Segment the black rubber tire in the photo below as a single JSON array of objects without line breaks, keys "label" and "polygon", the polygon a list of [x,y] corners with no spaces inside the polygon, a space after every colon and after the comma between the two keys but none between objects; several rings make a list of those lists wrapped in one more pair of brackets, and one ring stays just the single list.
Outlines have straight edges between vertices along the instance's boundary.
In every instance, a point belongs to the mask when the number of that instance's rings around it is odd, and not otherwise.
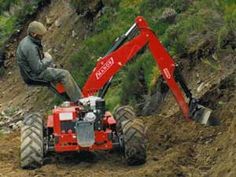
[{"label": "black rubber tire", "polygon": [[36,113],[34,113],[27,115],[24,119],[24,123],[21,129],[21,139],[20,160],[21,167],[25,169],[34,169],[42,166],[43,162],[44,154],[44,150],[43,145],[44,147],[43,138],[43,120],[40,114]]},{"label": "black rubber tire", "polygon": [[134,109],[130,106],[126,105],[127,106],[123,106],[116,108],[118,109],[115,109],[113,114],[115,119],[116,119],[117,123],[117,125],[116,126],[118,131],[120,131],[121,127],[121,123],[124,121],[130,120],[134,120],[136,116]]},{"label": "black rubber tire", "polygon": [[134,119],[136,120],[131,120],[123,121],[121,125],[122,131],[123,142],[124,156],[126,160],[128,165],[140,165],[145,163],[146,161],[146,156],[147,158],[146,152],[147,144],[146,146],[147,141],[146,134],[146,129],[143,123],[140,119]]}]

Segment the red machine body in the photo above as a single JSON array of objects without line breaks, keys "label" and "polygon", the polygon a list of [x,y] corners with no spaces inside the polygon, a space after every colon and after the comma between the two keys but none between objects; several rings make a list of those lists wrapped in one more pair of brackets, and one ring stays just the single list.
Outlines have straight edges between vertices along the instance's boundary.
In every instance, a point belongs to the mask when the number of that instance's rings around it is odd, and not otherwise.
[{"label": "red machine body", "polygon": [[[128,164],[133,165],[142,164],[146,162],[146,129],[143,123],[140,119],[136,119],[135,112],[130,106],[121,106],[114,110],[115,119],[106,109],[104,97],[111,83],[113,76],[130,60],[141,50],[146,46],[149,48],[161,72],[162,76],[175,98],[183,113],[186,120],[193,120],[207,125],[211,110],[199,104],[197,99],[193,98],[192,95],[174,62],[155,34],[149,27],[146,21],[141,17],[137,17],[135,22],[127,32],[116,40],[112,47],[105,56],[98,61],[90,76],[82,90],[84,97],[74,103],[70,102],[63,102],[61,106],[53,108],[52,114],[48,116],[46,128],[43,124],[42,118],[37,113],[29,115],[25,119],[25,124],[22,128],[21,145],[21,168],[34,168],[43,164],[43,158],[46,153],[50,151],[59,152],[59,153],[73,151],[86,151],[109,150],[118,147],[123,154]],[[62,84],[57,84],[53,91],[66,100],[69,98]],[[182,88],[186,96],[189,100],[188,104],[179,86]],[[98,92],[97,96],[94,95]]]},{"label": "red machine body", "polygon": [[109,81],[110,78],[114,75],[131,59],[142,49],[147,45],[149,48],[160,70],[162,75],[170,88],[186,119],[189,120],[189,107],[185,100],[183,95],[179,87],[174,78],[175,64],[171,57],[162,45],[159,40],[155,34],[148,25],[144,18],[140,16],[136,18],[135,23],[138,28],[140,32],[135,38],[129,41],[124,44],[119,48],[113,52],[103,58],[99,60],[95,68],[83,88],[83,92],[84,96],[88,96],[93,95],[103,87],[105,83]]},{"label": "red machine body", "polygon": [[116,121],[111,115],[107,116],[105,115],[103,118],[103,124],[106,128],[103,130],[95,130],[95,142],[92,146],[88,147],[82,147],[78,145],[76,132],[75,131],[74,122],[77,120],[79,112],[81,111],[81,107],[79,106],[73,106],[69,107],[60,107],[53,109],[53,114],[48,116],[47,127],[48,128],[53,130],[53,135],[55,139],[55,144],[54,148],[56,152],[75,151],[85,151],[104,150],[108,150],[113,148],[113,146],[112,142],[110,138],[112,133],[112,128],[114,131],[114,129],[116,125]]},{"label": "red machine body", "polygon": [[[85,98],[88,98],[92,96],[102,89],[123,66],[130,60],[142,49],[146,46],[148,46],[160,70],[163,77],[174,96],[183,113],[186,120],[190,120],[191,112],[196,112],[199,108],[195,101],[191,96],[191,94],[186,85],[180,80],[181,86],[184,90],[186,95],[190,100],[190,104],[187,104],[180,88],[175,79],[175,64],[174,62],[153,31],[149,27],[143,17],[137,17],[134,24],[125,35],[126,38],[132,31],[134,29],[140,32],[134,37],[134,38],[124,43],[122,42],[111,50],[111,51],[97,62],[96,66],[93,70],[82,91]],[[75,122],[79,119],[79,115],[83,112],[83,106],[75,106],[71,103],[68,107],[59,107],[54,109],[52,115],[48,116],[47,128],[51,130],[54,137],[54,148],[56,152],[75,151],[88,150],[88,151],[113,149],[114,141],[112,140],[112,136],[116,131],[116,121],[110,114],[106,112],[105,116],[101,117],[102,121],[101,125],[102,129],[95,129],[94,134],[94,144],[86,147],[82,147],[79,145],[79,141],[78,135],[75,130]],[[64,89],[60,86],[58,86],[58,92],[60,93]],[[193,100],[194,106],[191,106],[191,99]],[[204,119],[204,124],[206,121],[208,119]],[[199,107],[203,109],[203,106]]]}]

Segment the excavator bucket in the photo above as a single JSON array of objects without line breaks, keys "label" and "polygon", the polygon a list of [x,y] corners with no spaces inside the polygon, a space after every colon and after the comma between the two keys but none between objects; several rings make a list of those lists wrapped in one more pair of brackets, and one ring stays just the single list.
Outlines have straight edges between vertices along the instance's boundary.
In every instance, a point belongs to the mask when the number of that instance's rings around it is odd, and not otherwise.
[{"label": "excavator bucket", "polygon": [[212,110],[201,105],[198,105],[198,109],[196,110],[192,116],[192,119],[196,121],[197,122],[201,123],[202,124],[206,124],[207,126]]},{"label": "excavator bucket", "polygon": [[199,123],[206,125],[218,125],[219,123],[219,121],[215,118],[211,116],[212,110],[200,104],[199,104],[197,100],[193,98],[190,102],[190,107],[189,105],[190,111],[190,116],[192,119],[193,120]]}]

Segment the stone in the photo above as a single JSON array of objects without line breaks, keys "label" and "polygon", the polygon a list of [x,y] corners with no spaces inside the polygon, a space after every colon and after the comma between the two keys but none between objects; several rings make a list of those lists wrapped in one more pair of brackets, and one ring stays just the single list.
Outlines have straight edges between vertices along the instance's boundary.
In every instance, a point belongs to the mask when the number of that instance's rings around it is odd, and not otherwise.
[{"label": "stone", "polygon": [[198,84],[202,83],[202,81],[200,80],[198,80],[197,83]]},{"label": "stone", "polygon": [[201,92],[204,87],[204,83],[201,83],[197,89],[197,92]]},{"label": "stone", "polygon": [[160,18],[160,20],[171,22],[174,22],[177,15],[177,13],[174,9],[170,8],[166,8],[166,10],[165,8]]},{"label": "stone", "polygon": [[23,121],[18,121],[16,124],[17,128],[18,128],[22,127],[23,123]]},{"label": "stone", "polygon": [[8,134],[12,132],[7,128],[1,128],[0,131],[0,133],[4,134]]},{"label": "stone", "polygon": [[53,22],[52,19],[47,16],[46,17],[46,24],[48,25],[52,25]]},{"label": "stone", "polygon": [[58,53],[58,51],[55,47],[53,50],[54,53]]},{"label": "stone", "polygon": [[160,159],[156,156],[155,155],[152,159],[155,161],[158,161]]},{"label": "stone", "polygon": [[74,38],[78,35],[77,34],[73,29],[72,32],[72,36],[71,34],[72,38]]},{"label": "stone", "polygon": [[56,27],[61,27],[62,23],[60,19],[57,19],[54,23]]}]

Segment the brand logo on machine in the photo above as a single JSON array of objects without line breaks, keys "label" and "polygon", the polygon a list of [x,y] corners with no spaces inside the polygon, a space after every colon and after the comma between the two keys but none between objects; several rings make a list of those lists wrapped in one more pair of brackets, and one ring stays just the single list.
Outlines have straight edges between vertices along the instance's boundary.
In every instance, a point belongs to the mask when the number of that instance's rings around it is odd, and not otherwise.
[{"label": "brand logo on machine", "polygon": [[106,73],[109,68],[112,68],[110,67],[114,64],[114,60],[112,56],[100,69],[96,72],[96,77],[98,81],[105,73]]},{"label": "brand logo on machine", "polygon": [[171,77],[171,75],[168,69],[166,68],[164,68],[163,71],[167,79],[170,79]]}]

